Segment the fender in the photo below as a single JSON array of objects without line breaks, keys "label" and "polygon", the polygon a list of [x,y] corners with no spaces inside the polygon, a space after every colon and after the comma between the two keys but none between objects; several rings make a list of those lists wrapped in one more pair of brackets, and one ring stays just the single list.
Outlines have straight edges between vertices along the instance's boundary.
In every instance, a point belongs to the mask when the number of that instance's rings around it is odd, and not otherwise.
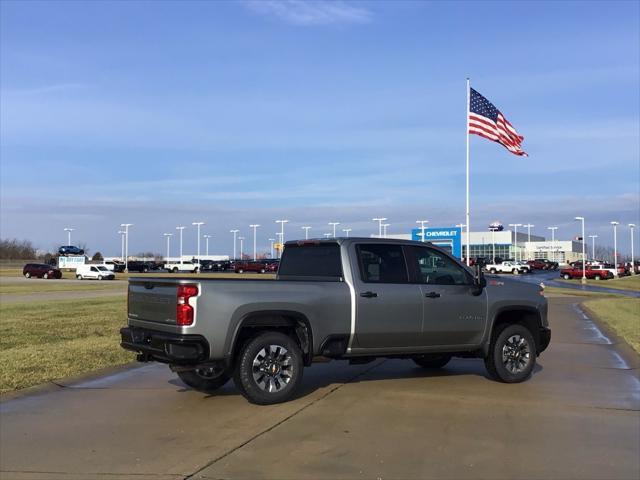
[{"label": "fender", "polygon": [[233,356],[237,340],[240,332],[242,328],[252,323],[254,317],[261,318],[265,318],[264,323],[260,322],[255,323],[254,326],[287,326],[291,325],[287,321],[283,321],[281,317],[288,317],[293,318],[302,325],[300,327],[296,326],[296,332],[302,348],[305,359],[305,366],[310,365],[313,354],[313,334],[310,322],[304,313],[292,310],[257,310],[246,314],[239,320],[229,341],[227,349],[226,362],[230,363]]},{"label": "fender", "polygon": [[[542,328],[541,319],[539,310],[535,307],[528,305],[509,305],[500,308],[495,312],[490,322],[488,335],[482,345],[482,351],[484,356],[489,355],[489,348],[496,320],[500,315],[507,312],[524,311],[535,314],[537,322],[538,328]],[[539,332],[535,330],[532,334],[537,347],[539,343]]]}]

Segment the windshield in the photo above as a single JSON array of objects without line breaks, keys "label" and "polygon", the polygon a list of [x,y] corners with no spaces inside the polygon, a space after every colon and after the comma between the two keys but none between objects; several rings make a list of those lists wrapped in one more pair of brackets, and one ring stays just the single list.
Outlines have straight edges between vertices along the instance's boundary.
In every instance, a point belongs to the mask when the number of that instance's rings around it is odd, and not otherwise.
[{"label": "windshield", "polygon": [[102,266],[98,266],[97,268],[102,271],[109,271],[106,267]]}]

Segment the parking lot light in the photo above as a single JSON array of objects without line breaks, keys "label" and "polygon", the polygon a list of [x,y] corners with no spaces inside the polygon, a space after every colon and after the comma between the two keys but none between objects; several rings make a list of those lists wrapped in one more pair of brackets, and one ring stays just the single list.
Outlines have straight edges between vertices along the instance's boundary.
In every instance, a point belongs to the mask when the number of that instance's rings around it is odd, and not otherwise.
[{"label": "parking lot light", "polygon": [[212,238],[212,235],[203,235],[203,238],[205,238],[205,247],[206,255],[208,258],[209,254],[209,239]]},{"label": "parking lot light", "polygon": [[552,235],[552,256],[551,260],[555,262],[556,261],[555,248],[555,231],[559,228],[556,226],[547,227],[547,229],[551,231]]},{"label": "parking lot light", "polygon": [[353,230],[350,228],[346,228],[341,230],[344,232],[345,232],[347,238],[349,238],[350,234],[350,232]]},{"label": "parking lot light", "polygon": [[382,224],[382,229],[383,227],[382,234],[383,238],[387,238],[387,227],[391,226],[389,225],[391,224]]},{"label": "parking lot light", "polygon": [[75,228],[66,227],[65,226],[64,231],[66,231],[68,235],[68,241],[67,245],[71,245],[71,232],[75,230]]},{"label": "parking lot light", "polygon": [[618,270],[617,251],[617,226],[620,223],[616,221],[612,221],[609,223],[613,226],[614,238],[614,276],[618,278]]},{"label": "parking lot light", "polygon": [[517,227],[522,226],[522,224],[509,224],[510,227],[514,227],[514,244],[515,242],[514,249],[514,256],[515,261],[518,261],[518,244],[517,231]]},{"label": "parking lot light", "polygon": [[180,257],[179,261],[181,265],[183,262],[182,256],[183,254],[183,230],[187,227],[183,226],[177,226],[176,229],[179,230],[180,234],[180,238],[179,245],[180,246],[179,251]]},{"label": "parking lot light", "polygon": [[240,243],[240,259],[242,262],[243,258],[243,242],[245,238],[246,237],[239,236],[238,239]]},{"label": "parking lot light", "polygon": [[235,261],[236,257],[236,253],[237,237],[239,230],[235,229],[229,231],[233,234],[233,258]]},{"label": "parking lot light", "polygon": [[119,234],[121,235],[121,261],[124,262],[124,256],[125,244],[125,231],[123,230],[119,230],[118,233]]},{"label": "parking lot light", "polygon": [[313,227],[309,226],[303,226],[301,227],[304,231],[305,229],[305,240],[308,240],[308,234],[309,230]]},{"label": "parking lot light", "polygon": [[192,225],[197,226],[197,257],[198,273],[200,273],[200,227],[206,223],[204,222],[192,222]]},{"label": "parking lot light", "polygon": [[167,248],[167,255],[166,253],[167,262],[169,261],[170,253],[170,239],[173,234],[171,233],[165,233],[163,234],[166,238]]},{"label": "parking lot light", "polygon": [[595,260],[595,238],[598,238],[598,235],[589,235],[589,239],[590,237],[592,240],[592,261]]},{"label": "parking lot light", "polygon": [[631,274],[634,275],[635,273],[635,269],[634,248],[634,229],[636,225],[632,223],[629,223],[628,226],[630,227],[631,243]]},{"label": "parking lot light", "polygon": [[258,224],[251,224],[249,228],[253,228],[253,260],[256,261],[257,259],[256,236],[257,238],[257,228],[261,226]]},{"label": "parking lot light", "polygon": [[336,226],[341,224],[339,223],[341,222],[330,222],[327,224],[333,227],[333,238],[336,238]]},{"label": "parking lot light", "polygon": [[527,244],[527,248],[526,252],[527,256],[527,260],[531,260],[530,255],[531,234],[531,228],[536,226],[534,225],[529,223],[524,225],[523,226],[527,228],[528,239]]},{"label": "parking lot light", "polygon": [[124,227],[125,246],[124,251],[125,272],[128,272],[128,246],[129,242],[128,241],[129,227],[133,226],[133,224],[129,223],[127,224],[122,224],[119,226]]},{"label": "parking lot light", "polygon": [[417,220],[416,223],[419,224],[420,224],[421,232],[421,241],[424,242],[425,242],[425,228],[427,223],[429,223],[429,220]]},{"label": "parking lot light", "polygon": [[276,239],[272,238],[267,239],[270,241],[270,258],[273,258],[274,254],[274,244],[275,240]]},{"label": "parking lot light", "polygon": [[[281,226],[280,239],[280,243],[283,244],[284,244],[284,225],[289,222],[289,220],[283,219],[279,220],[276,220],[275,223],[279,223]],[[279,251],[279,256],[281,256],[282,250],[281,248]]]},{"label": "parking lot light", "polygon": [[582,230],[582,237],[581,235],[582,245],[582,257],[583,273],[581,283],[586,284],[586,258],[585,235],[585,218],[577,215],[574,219],[577,221],[581,221]]},{"label": "parking lot light", "polygon": [[382,230],[383,228],[381,223],[387,220],[387,218],[381,217],[379,218],[373,218],[372,221],[377,221],[379,224],[379,238],[382,238]]}]

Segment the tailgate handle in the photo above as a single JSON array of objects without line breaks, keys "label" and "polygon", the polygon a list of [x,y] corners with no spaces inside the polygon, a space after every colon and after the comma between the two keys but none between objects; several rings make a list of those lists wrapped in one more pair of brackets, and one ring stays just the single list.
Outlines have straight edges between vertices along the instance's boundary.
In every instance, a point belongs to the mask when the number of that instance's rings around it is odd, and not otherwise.
[{"label": "tailgate handle", "polygon": [[439,298],[440,296],[440,294],[436,292],[432,291],[433,292],[426,293],[425,296],[427,298]]}]

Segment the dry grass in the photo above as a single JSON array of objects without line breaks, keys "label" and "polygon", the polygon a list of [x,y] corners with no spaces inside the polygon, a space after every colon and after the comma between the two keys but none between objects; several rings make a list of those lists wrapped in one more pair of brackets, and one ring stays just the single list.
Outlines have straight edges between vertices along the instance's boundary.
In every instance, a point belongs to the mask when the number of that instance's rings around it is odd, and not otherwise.
[{"label": "dry grass", "polygon": [[123,290],[121,291],[126,292],[127,285],[123,283],[114,283],[107,281],[97,282],[83,282],[71,283],[67,282],[61,283],[54,280],[46,281],[32,281],[21,283],[0,282],[0,294],[32,294],[51,292],[86,291]]},{"label": "dry grass", "polygon": [[119,347],[119,329],[126,324],[126,298],[108,298],[21,303],[2,303],[0,307],[0,392],[12,391],[56,379],[75,375],[108,366],[126,363],[134,359],[133,355]]}]

